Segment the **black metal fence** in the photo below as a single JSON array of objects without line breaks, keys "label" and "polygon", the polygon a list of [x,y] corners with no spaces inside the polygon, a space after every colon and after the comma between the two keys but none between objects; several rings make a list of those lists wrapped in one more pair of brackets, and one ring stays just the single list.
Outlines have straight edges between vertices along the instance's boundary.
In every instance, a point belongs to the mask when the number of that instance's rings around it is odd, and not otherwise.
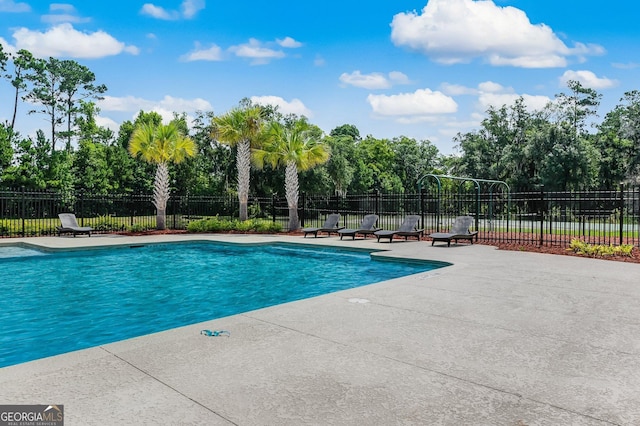
[{"label": "black metal fence", "polygon": [[[456,216],[469,215],[475,218],[474,230],[479,230],[479,240],[488,243],[506,243],[567,246],[573,238],[595,244],[640,244],[640,187],[621,187],[616,191],[545,192],[541,190],[506,193],[501,191],[480,193],[460,187],[451,191],[435,191],[428,188],[419,193],[402,194],[374,193],[348,195],[344,197],[302,194],[299,199],[301,226],[320,226],[329,213],[339,212],[343,226],[356,228],[366,214],[374,213],[380,215],[378,226],[384,229],[396,229],[407,214],[418,214],[422,217],[421,226],[426,234],[448,230]],[[7,237],[54,235],[59,224],[58,213],[74,212],[82,226],[91,226],[98,232],[134,231],[155,228],[155,211],[150,195],[111,195],[67,194],[19,189],[0,192],[0,237]],[[238,199],[233,196],[184,197],[171,197],[167,207],[167,226],[172,229],[185,229],[190,221],[215,216],[230,218],[238,217]],[[280,224],[286,231],[288,211],[286,199],[275,195],[270,197],[250,197],[248,209],[250,217],[264,218]]]}]

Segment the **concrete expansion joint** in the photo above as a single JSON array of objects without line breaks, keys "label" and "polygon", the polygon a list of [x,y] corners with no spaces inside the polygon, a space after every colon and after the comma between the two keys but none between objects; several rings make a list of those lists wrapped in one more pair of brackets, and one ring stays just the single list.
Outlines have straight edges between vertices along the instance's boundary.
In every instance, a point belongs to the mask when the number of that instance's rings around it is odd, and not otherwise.
[{"label": "concrete expansion joint", "polygon": [[209,412],[233,425],[239,426],[238,424],[220,414],[196,400],[192,398],[165,382],[161,380],[152,374],[118,355],[110,351],[103,346],[99,348],[106,352],[110,355],[123,362],[151,379],[181,396],[185,398]]}]

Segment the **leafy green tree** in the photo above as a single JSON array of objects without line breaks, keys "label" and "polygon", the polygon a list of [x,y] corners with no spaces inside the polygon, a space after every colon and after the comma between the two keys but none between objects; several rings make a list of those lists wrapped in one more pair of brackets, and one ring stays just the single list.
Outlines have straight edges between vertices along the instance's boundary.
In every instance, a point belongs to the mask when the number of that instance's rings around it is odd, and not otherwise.
[{"label": "leafy green tree", "polygon": [[13,67],[13,71],[4,75],[10,82],[14,89],[13,110],[10,126],[12,129],[15,128],[16,116],[17,118],[18,104],[22,93],[25,93],[28,87],[28,81],[33,77],[30,73],[34,67],[35,59],[29,51],[22,49],[15,54],[11,55]]},{"label": "leafy green tree", "polygon": [[266,140],[261,148],[253,150],[253,160],[260,168],[269,163],[274,169],[280,166],[285,166],[285,192],[288,204],[289,214],[288,230],[293,231],[299,228],[298,206],[299,190],[298,173],[324,163],[329,159],[330,154],[328,146],[321,142],[318,136],[319,130],[310,125],[305,119],[300,119],[288,125],[275,121],[269,123]]},{"label": "leafy green tree", "polygon": [[437,163],[439,153],[437,148],[428,141],[423,141],[419,142],[414,139],[403,136],[394,138],[390,142],[391,148],[395,155],[395,160],[393,170],[395,175],[399,178],[402,183],[402,187],[405,192],[413,192],[417,190],[418,180],[427,173],[433,173],[435,167]]},{"label": "leafy green tree", "polygon": [[85,66],[71,60],[65,60],[60,63],[60,72],[62,76],[62,80],[60,84],[61,100],[61,107],[66,117],[67,126],[67,130],[61,133],[61,137],[66,137],[67,141],[67,150],[71,150],[71,140],[74,133],[73,126],[76,116],[83,111],[83,107],[82,103],[87,99],[103,99],[99,96],[106,92],[107,88],[104,84],[98,85],[94,84],[95,78],[95,74]]},{"label": "leafy green tree", "polygon": [[16,136],[14,133],[12,128],[0,122],[0,180],[2,177],[3,171],[12,164],[14,151],[12,145],[14,140]]},{"label": "leafy green tree", "polygon": [[630,153],[629,151],[630,162],[626,178],[637,182],[640,177],[640,91],[634,90],[626,93],[622,99],[621,111],[619,136],[630,142]]},{"label": "leafy green tree", "polygon": [[[33,83],[33,89],[26,95],[26,99],[35,104],[40,105],[39,109],[30,110],[30,113],[41,113],[47,115],[51,130],[51,142],[52,152],[55,151],[56,142],[60,137],[67,138],[67,150],[71,150],[71,139],[73,135],[72,127],[75,116],[81,109],[78,104],[80,100],[89,99],[99,99],[99,95],[107,90],[105,85],[94,85],[95,75],[86,67],[71,60],[60,60],[50,57],[48,61],[40,60],[34,60],[30,67],[35,71],[30,77]],[[58,133],[57,128],[66,121],[68,130]]]},{"label": "leafy green tree", "polygon": [[172,122],[167,125],[154,126],[149,124],[143,124],[136,128],[131,137],[128,148],[131,155],[135,157],[139,156],[147,162],[157,166],[154,184],[154,194],[153,203],[157,210],[157,229],[166,229],[166,207],[170,194],[170,188],[168,164],[172,163],[179,164],[187,158],[196,155],[196,145],[191,139],[180,133],[178,123]]},{"label": "leafy green tree", "polygon": [[[48,145],[43,147],[41,143],[36,143],[30,138],[21,138],[16,134],[13,139],[15,161],[3,171],[2,181],[4,187],[11,188],[17,188],[23,186],[28,189],[46,189],[46,177],[49,167],[49,158]],[[42,140],[44,136],[41,131],[38,131],[38,140]],[[47,160],[46,164],[43,160]]]},{"label": "leafy green tree", "polygon": [[573,80],[567,81],[567,86],[570,90],[570,94],[561,93],[556,96],[555,106],[559,123],[567,122],[572,130],[575,138],[586,132],[586,122],[589,117],[595,117],[602,95],[597,93],[594,89],[584,87],[580,82]]},{"label": "leafy green tree", "polygon": [[253,106],[242,108],[234,108],[223,115],[214,117],[212,121],[213,127],[212,135],[214,139],[236,148],[237,190],[240,208],[239,216],[241,221],[248,220],[248,199],[250,183],[251,165],[251,149],[260,147],[263,129],[264,110],[258,106]]},{"label": "leafy green tree", "polygon": [[622,106],[618,106],[607,114],[598,128],[598,132],[595,137],[595,145],[599,152],[600,156],[600,170],[599,183],[601,188],[611,190],[616,188],[618,184],[629,178],[634,156],[633,149],[633,142],[623,136],[622,125],[624,110]]},{"label": "leafy green tree", "polygon": [[29,111],[29,114],[38,113],[48,116],[48,121],[50,126],[51,146],[51,152],[55,151],[55,147],[57,138],[57,128],[63,121],[63,117],[61,113],[62,101],[62,97],[61,86],[63,78],[61,61],[50,57],[48,62],[41,59],[34,59],[33,66],[34,74],[30,77],[32,81],[33,86],[30,92],[24,97],[28,102],[40,106]]}]

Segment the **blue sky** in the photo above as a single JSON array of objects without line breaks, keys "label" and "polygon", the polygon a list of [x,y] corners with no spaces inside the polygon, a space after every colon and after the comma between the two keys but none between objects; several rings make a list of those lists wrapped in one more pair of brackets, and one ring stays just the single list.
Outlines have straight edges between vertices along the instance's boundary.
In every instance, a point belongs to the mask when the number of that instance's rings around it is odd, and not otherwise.
[{"label": "blue sky", "polygon": [[[453,136],[478,128],[488,106],[509,104],[522,95],[530,108],[539,108],[565,90],[566,79],[577,80],[602,94],[601,117],[615,106],[626,91],[640,89],[640,33],[636,21],[640,13],[640,1],[606,2],[587,0],[413,0],[296,2],[283,0],[226,2],[210,0],[156,0],[151,2],[124,0],[53,3],[31,0],[0,0],[0,42],[8,52],[23,48],[42,58],[74,59],[96,73],[96,82],[109,87],[104,100],[100,101],[99,124],[116,129],[122,121],[133,119],[139,110],[157,111],[169,119],[174,112],[214,111],[218,115],[237,105],[243,97],[280,106],[280,111],[306,115],[326,132],[345,123],[356,125],[362,134],[384,139],[402,135],[433,142],[443,154],[455,153]],[[29,106],[21,104],[16,126],[24,134],[32,134],[36,128],[47,128],[42,116],[25,116]],[[12,105],[11,88],[6,80],[0,84],[0,121],[10,118]]]}]

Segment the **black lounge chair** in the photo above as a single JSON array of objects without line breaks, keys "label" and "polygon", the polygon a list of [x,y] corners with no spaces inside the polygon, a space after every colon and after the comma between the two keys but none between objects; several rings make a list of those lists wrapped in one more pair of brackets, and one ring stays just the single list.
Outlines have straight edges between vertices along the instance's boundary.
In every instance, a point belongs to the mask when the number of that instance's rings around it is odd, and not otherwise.
[{"label": "black lounge chair", "polygon": [[405,238],[405,242],[409,237],[416,237],[419,242],[424,233],[424,229],[417,229],[418,222],[420,221],[420,215],[408,215],[404,220],[400,227],[396,231],[390,230],[380,230],[375,232],[374,234],[377,238],[379,243],[381,238],[388,238],[390,243],[393,241],[394,236],[400,236]]},{"label": "black lounge chair", "polygon": [[343,226],[339,226],[340,214],[336,213],[329,215],[326,220],[323,226],[319,228],[315,227],[303,228],[302,231],[306,239],[307,234],[313,234],[316,238],[318,233],[322,232],[326,232],[329,236],[333,233],[339,233],[337,232],[345,227]]},{"label": "black lounge chair", "polygon": [[88,227],[82,227],[78,225],[75,214],[71,213],[62,213],[58,215],[60,219],[62,226],[55,227],[57,231],[59,237],[63,233],[73,233],[74,238],[78,234],[88,234],[89,238],[94,228]]},{"label": "black lounge chair", "polygon": [[453,225],[448,233],[433,233],[428,236],[432,239],[432,247],[436,241],[446,241],[450,247],[451,240],[454,240],[457,245],[458,240],[468,239],[473,245],[473,238],[475,237],[477,242],[478,231],[471,232],[470,228],[474,221],[472,217],[468,216],[458,216],[455,220]]},{"label": "black lounge chair", "polygon": [[342,229],[338,231],[341,241],[344,236],[352,236],[352,239],[355,239],[356,234],[362,234],[366,240],[367,235],[373,234],[380,229],[375,226],[378,219],[378,215],[371,214],[365,216],[362,221],[358,229]]}]

